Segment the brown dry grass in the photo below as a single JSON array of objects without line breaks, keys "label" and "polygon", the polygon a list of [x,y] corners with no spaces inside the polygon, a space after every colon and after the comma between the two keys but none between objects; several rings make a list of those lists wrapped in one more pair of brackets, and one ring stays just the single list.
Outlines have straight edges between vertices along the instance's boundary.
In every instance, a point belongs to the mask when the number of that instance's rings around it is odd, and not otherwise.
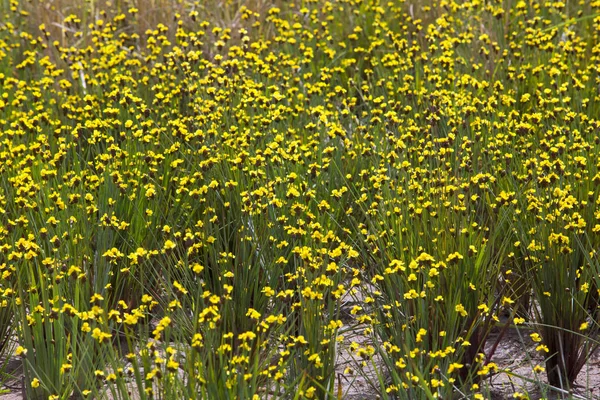
[{"label": "brown dry grass", "polygon": [[[181,0],[29,0],[20,3],[20,8],[29,13],[23,20],[23,29],[27,32],[39,32],[39,26],[43,24],[50,33],[52,40],[58,40],[62,46],[72,45],[77,47],[86,44],[90,24],[100,20],[111,20],[116,16],[122,14],[126,17],[121,23],[119,29],[128,34],[137,34],[143,40],[146,31],[155,29],[159,23],[169,27],[167,36],[172,40],[178,24],[182,24],[188,29],[193,30],[198,29],[200,22],[207,21],[213,26],[230,29],[234,31],[243,28],[251,30],[253,21],[242,19],[243,6],[263,17],[269,8],[280,5],[284,0],[205,0],[199,1]],[[63,22],[71,15],[78,17],[81,22],[76,26]],[[10,6],[9,1],[0,1],[0,15],[4,14]],[[138,10],[134,16],[128,11],[133,8]]]}]

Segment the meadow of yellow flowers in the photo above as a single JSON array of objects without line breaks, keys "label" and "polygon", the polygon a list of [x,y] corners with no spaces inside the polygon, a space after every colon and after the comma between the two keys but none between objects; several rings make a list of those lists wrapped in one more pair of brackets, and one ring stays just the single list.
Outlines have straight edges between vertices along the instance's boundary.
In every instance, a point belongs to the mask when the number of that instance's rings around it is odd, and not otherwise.
[{"label": "meadow of yellow flowers", "polygon": [[[600,0],[352,0],[236,1],[130,0],[104,1],[0,0],[0,360],[22,362],[20,371],[0,373],[0,382],[22,381],[29,399],[344,399],[346,383],[371,370],[369,393],[384,399],[491,399],[490,377],[518,374],[496,360],[504,336],[516,334],[533,343],[537,354],[530,376],[541,397],[579,398],[574,383],[600,344],[600,156]],[[337,359],[346,346],[356,363],[340,370]],[[529,398],[530,393],[515,386],[506,398]]]}]

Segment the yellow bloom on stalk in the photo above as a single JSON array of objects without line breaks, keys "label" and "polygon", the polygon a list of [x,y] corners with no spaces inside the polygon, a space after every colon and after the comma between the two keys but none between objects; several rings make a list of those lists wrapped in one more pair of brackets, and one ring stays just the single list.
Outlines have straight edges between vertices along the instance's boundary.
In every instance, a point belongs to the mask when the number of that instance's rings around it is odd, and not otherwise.
[{"label": "yellow bloom on stalk", "polygon": [[173,241],[169,240],[166,240],[164,243],[163,247],[163,251],[168,251],[173,250],[176,246],[176,245]]},{"label": "yellow bloom on stalk", "polygon": [[252,308],[250,308],[246,314],[246,316],[251,317],[249,318],[257,320],[259,319],[261,315],[259,312]]},{"label": "yellow bloom on stalk", "polygon": [[541,344],[536,347],[536,351],[541,352],[543,352],[548,353],[549,351],[548,347],[545,345]]},{"label": "yellow bloom on stalk", "polygon": [[25,357],[27,354],[27,349],[22,346],[18,346],[15,351],[15,354],[18,356],[20,356]]},{"label": "yellow bloom on stalk", "polygon": [[66,363],[62,365],[60,369],[60,373],[62,374],[66,373],[70,371],[72,367],[72,364],[68,363]]},{"label": "yellow bloom on stalk", "polygon": [[457,304],[455,307],[455,311],[459,313],[462,317],[466,317],[468,314],[468,313],[462,304]]},{"label": "yellow bloom on stalk", "polygon": [[195,274],[200,274],[204,269],[204,268],[201,264],[197,263],[195,263],[190,266],[190,267]]},{"label": "yellow bloom on stalk", "polygon": [[460,253],[456,252],[449,255],[448,256],[446,260],[447,263],[449,264],[458,263],[461,259],[462,261],[463,257]]},{"label": "yellow bloom on stalk", "polygon": [[153,331],[154,338],[159,341],[161,333],[172,323],[172,322],[171,318],[167,316],[164,316],[159,322],[156,327]]},{"label": "yellow bloom on stalk", "polygon": [[459,363],[458,363],[454,362],[456,363],[451,363],[448,369],[448,372],[446,373],[450,374],[457,370],[459,370],[464,367],[464,365]]},{"label": "yellow bloom on stalk", "polygon": [[317,389],[313,386],[309,387],[304,393],[304,397],[309,398],[307,399],[311,399],[315,396],[316,390]]},{"label": "yellow bloom on stalk", "polygon": [[435,389],[436,388],[440,387],[444,387],[444,382],[442,380],[434,379],[436,378],[432,379],[431,380],[431,387]]},{"label": "yellow bloom on stalk", "polygon": [[542,341],[542,340],[541,336],[537,333],[532,333],[531,332],[530,337],[534,342],[538,343]]},{"label": "yellow bloom on stalk", "polygon": [[320,355],[318,353],[314,353],[308,357],[308,361],[313,362],[315,366],[315,367],[319,368],[323,366]]},{"label": "yellow bloom on stalk", "polygon": [[125,313],[124,316],[124,320],[123,322],[127,325],[134,325],[138,323],[138,319],[139,319],[137,315],[129,314],[130,313]]},{"label": "yellow bloom on stalk", "polygon": [[172,359],[169,359],[166,366],[168,370],[172,371],[177,371],[180,365],[179,363]]},{"label": "yellow bloom on stalk", "polygon": [[511,299],[511,298],[504,296],[502,300],[502,305],[509,305],[514,304],[514,300]]},{"label": "yellow bloom on stalk", "polygon": [[545,371],[545,368],[539,365],[536,365],[533,367],[533,371],[536,373],[541,373]]},{"label": "yellow bloom on stalk", "polygon": [[252,340],[256,338],[256,334],[255,333],[251,331],[247,331],[247,332],[239,334],[238,336],[239,340],[243,341]]},{"label": "yellow bloom on stalk", "polygon": [[118,249],[114,247],[110,249],[103,253],[103,256],[109,258],[111,264],[115,264],[118,260],[124,256],[125,255],[118,250]]},{"label": "yellow bloom on stalk", "polygon": [[95,339],[100,343],[102,343],[106,341],[112,337],[112,334],[104,332],[99,328],[94,328],[92,332],[92,337]]},{"label": "yellow bloom on stalk", "polygon": [[187,289],[185,289],[178,281],[174,281],[173,284],[173,285],[177,290],[177,291],[183,295],[189,294],[188,293]]}]

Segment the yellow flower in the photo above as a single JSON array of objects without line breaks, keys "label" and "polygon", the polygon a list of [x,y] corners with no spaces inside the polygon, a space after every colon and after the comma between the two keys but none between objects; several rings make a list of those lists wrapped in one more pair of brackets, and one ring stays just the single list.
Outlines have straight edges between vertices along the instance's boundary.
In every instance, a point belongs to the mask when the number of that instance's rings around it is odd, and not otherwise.
[{"label": "yellow flower", "polygon": [[27,354],[27,349],[22,346],[18,346],[15,351],[15,354],[18,356],[20,356],[25,357]]},{"label": "yellow flower", "polygon": [[173,285],[178,291],[179,292],[184,295],[188,294],[188,292],[178,281],[174,281],[173,284]]},{"label": "yellow flower", "polygon": [[201,348],[203,345],[203,338],[201,334],[200,333],[196,333],[193,338],[192,341],[192,347],[196,348],[197,349]]},{"label": "yellow flower", "polygon": [[194,273],[199,274],[204,270],[204,267],[198,263],[195,263],[190,266],[190,267]]},{"label": "yellow flower", "polygon": [[511,298],[504,296],[502,300],[502,305],[507,305],[514,304],[514,302]]},{"label": "yellow flower", "polygon": [[128,325],[133,325],[137,324],[138,320],[139,319],[137,315],[134,315],[127,313],[124,316],[124,323]]},{"label": "yellow flower", "polygon": [[539,365],[536,365],[533,367],[533,371],[536,373],[541,373],[545,371],[545,368]]},{"label": "yellow flower", "polygon": [[536,347],[536,351],[548,353],[549,351],[548,347],[545,345],[541,344]]},{"label": "yellow flower", "polygon": [[61,374],[62,374],[66,373],[70,371],[72,367],[72,364],[66,363],[62,365],[60,369]]},{"label": "yellow flower", "polygon": [[177,370],[179,367],[179,363],[172,359],[169,359],[166,366],[168,370],[173,371],[177,371]]},{"label": "yellow flower", "polygon": [[532,333],[531,332],[530,337],[534,342],[538,342],[538,343],[542,341],[542,340],[541,336],[537,333]]},{"label": "yellow flower", "polygon": [[458,363],[455,362],[450,365],[448,369],[448,374],[449,374],[455,371],[461,369],[465,365]]},{"label": "yellow flower", "polygon": [[457,304],[455,307],[455,311],[459,313],[462,317],[466,317],[468,314],[466,310],[462,304]]},{"label": "yellow flower", "polygon": [[94,328],[92,332],[92,337],[98,341],[100,343],[102,343],[112,337],[112,334],[104,332],[99,328]]},{"label": "yellow flower", "polygon": [[169,251],[175,248],[176,246],[176,244],[172,241],[170,240],[166,240],[163,246],[163,250],[165,251]]}]

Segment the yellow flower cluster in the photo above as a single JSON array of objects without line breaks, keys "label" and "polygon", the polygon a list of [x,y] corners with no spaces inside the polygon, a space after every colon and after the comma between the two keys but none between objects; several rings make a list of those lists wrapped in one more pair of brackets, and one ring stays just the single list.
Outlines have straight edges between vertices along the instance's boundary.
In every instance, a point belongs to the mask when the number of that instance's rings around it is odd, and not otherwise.
[{"label": "yellow flower cluster", "polygon": [[[141,33],[147,13],[130,0],[98,10],[93,2],[56,23],[34,23],[36,15],[26,3],[12,0],[0,8],[0,317],[0,332],[18,335],[17,356],[25,359],[26,392],[32,397],[101,396],[134,389],[141,398],[330,398],[343,392],[335,364],[341,351],[356,355],[356,368],[380,362],[379,393],[409,399],[449,398],[461,392],[484,398],[486,377],[503,372],[494,360],[495,345],[486,347],[492,328],[526,330],[547,362],[532,368],[555,386],[570,386],[589,357],[588,347],[598,331],[600,258],[600,165],[599,20],[600,2],[436,0],[422,2],[355,0],[228,4],[234,18],[226,23],[202,19],[200,2],[179,2],[172,21],[157,22]],[[361,333],[369,343],[347,342],[341,332]],[[54,10],[50,1],[33,0],[41,9]]]}]

